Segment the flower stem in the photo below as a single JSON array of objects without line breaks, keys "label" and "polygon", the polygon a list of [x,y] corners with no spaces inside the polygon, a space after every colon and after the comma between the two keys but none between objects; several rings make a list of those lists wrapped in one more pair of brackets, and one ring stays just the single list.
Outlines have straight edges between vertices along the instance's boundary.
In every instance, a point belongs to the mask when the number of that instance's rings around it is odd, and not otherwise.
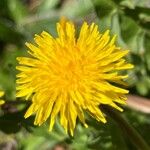
[{"label": "flower stem", "polygon": [[105,113],[109,116],[120,126],[121,130],[123,130],[123,131],[128,137],[138,150],[150,150],[150,147],[148,145],[137,131],[126,121],[124,117],[123,117],[118,113],[110,107],[105,105],[103,107]]}]

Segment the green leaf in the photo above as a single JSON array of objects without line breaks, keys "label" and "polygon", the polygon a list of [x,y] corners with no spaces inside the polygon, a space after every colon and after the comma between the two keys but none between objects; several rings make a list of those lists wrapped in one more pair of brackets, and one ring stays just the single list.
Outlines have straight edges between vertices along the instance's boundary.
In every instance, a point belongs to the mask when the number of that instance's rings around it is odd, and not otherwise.
[{"label": "green leaf", "polygon": [[111,20],[112,18],[111,23],[111,30],[113,33],[114,34],[118,35],[117,36],[117,38],[118,44],[124,48],[128,47],[127,46],[122,37],[122,33],[121,30],[122,32],[120,25],[119,19],[119,15],[117,12],[113,14]]},{"label": "green leaf", "polygon": [[36,20],[32,22],[31,20],[31,22],[24,25],[24,29],[26,32],[26,34],[31,38],[29,39],[33,39],[33,38],[35,34],[39,34],[43,31],[47,31],[48,32],[54,36],[58,35],[56,33],[56,22],[59,20],[55,18],[54,19],[50,18],[45,18],[47,19]]},{"label": "green leaf", "polygon": [[[148,8],[150,7],[149,2],[149,0],[135,0],[133,1],[135,6],[138,6]],[[131,0],[127,0],[129,1]]]},{"label": "green leaf", "polygon": [[26,138],[21,139],[21,142],[23,146],[26,150],[30,150],[43,149],[52,149],[54,146],[55,145],[59,143],[64,142],[64,144],[67,139],[68,139],[68,135],[63,131],[62,132],[62,128],[58,122],[57,121],[53,130],[54,131],[49,132],[48,129],[48,125],[47,123],[43,123],[45,124],[37,128],[32,128],[32,134],[28,135],[29,136],[25,139]]},{"label": "green leaf", "polygon": [[146,51],[145,55],[147,67],[147,68],[150,72],[150,34],[147,33],[145,37],[145,45]]},{"label": "green leaf", "polygon": [[72,146],[71,144],[72,149],[80,150],[83,149],[90,150],[90,148],[88,146],[88,140],[89,138],[87,134],[89,133],[89,129],[88,131],[85,127],[81,126],[81,124],[78,124],[76,128],[75,134],[72,140]]},{"label": "green leaf", "polygon": [[148,93],[148,89],[144,81],[138,81],[136,85],[136,87],[139,93],[144,96],[145,95]]},{"label": "green leaf", "polygon": [[144,48],[144,39],[145,33],[135,21],[128,17],[122,15],[121,18],[121,29],[122,29],[121,31],[122,37],[125,42],[129,47],[129,49],[133,50],[131,51],[137,54],[139,54],[144,53],[145,49]]},{"label": "green leaf", "polygon": [[113,1],[109,0],[105,1],[107,0],[96,0],[95,2],[94,0],[95,10],[99,18],[101,19],[101,18],[109,16],[113,11],[116,11],[117,7]]},{"label": "green leaf", "polygon": [[9,7],[10,14],[16,23],[19,24],[20,21],[24,19],[27,15],[28,14],[27,9],[25,5],[24,3],[23,5],[23,2],[19,0],[9,0],[8,3],[8,9]]},{"label": "green leaf", "polygon": [[7,3],[8,3],[7,0],[0,0],[0,17],[7,17],[5,18],[9,17],[9,13]]},{"label": "green leaf", "polygon": [[16,40],[18,44],[22,42],[23,36],[22,34],[16,31],[14,25],[13,26],[12,22],[7,22],[3,20],[0,20],[1,21],[0,24],[0,41],[8,42],[13,43],[17,44],[16,43]]},{"label": "green leaf", "polygon": [[50,11],[51,10],[55,8],[59,3],[59,0],[43,0],[39,6],[37,11],[39,14],[45,12],[49,13]]},{"label": "green leaf", "polygon": [[135,7],[134,1],[130,0],[122,0],[120,4],[122,6],[127,7],[131,9],[134,9]]},{"label": "green leaf", "polygon": [[13,45],[8,45],[10,46],[6,46],[2,54],[1,55],[1,59],[0,57],[1,62],[0,75],[0,84],[2,88],[3,90],[4,88],[5,94],[5,99],[8,100],[15,100],[16,98],[16,85],[15,81],[16,71],[15,66],[16,68],[16,57],[20,55],[24,55],[25,51],[21,49],[16,49],[18,48]]},{"label": "green leaf", "polygon": [[126,15],[130,18],[131,18],[136,22],[140,25],[138,26],[142,26],[145,30],[146,29],[150,30],[150,9],[148,8],[139,7],[135,7],[135,9],[133,9],[125,8],[124,11],[125,15]]},{"label": "green leaf", "polygon": [[94,8],[93,4],[91,0],[71,0],[73,1],[68,1],[68,3],[66,3],[63,7],[61,11],[61,15],[63,15],[69,17],[69,18],[82,17],[88,16],[89,14],[94,12]]}]

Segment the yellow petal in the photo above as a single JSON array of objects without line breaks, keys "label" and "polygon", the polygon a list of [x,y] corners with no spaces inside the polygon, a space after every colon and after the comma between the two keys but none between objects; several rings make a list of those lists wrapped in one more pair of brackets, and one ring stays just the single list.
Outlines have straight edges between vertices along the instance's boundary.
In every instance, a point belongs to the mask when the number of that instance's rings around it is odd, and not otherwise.
[{"label": "yellow petal", "polygon": [[0,105],[2,105],[6,102],[4,100],[0,100]]},{"label": "yellow petal", "polygon": [[0,91],[0,96],[1,98],[4,94],[4,91]]}]

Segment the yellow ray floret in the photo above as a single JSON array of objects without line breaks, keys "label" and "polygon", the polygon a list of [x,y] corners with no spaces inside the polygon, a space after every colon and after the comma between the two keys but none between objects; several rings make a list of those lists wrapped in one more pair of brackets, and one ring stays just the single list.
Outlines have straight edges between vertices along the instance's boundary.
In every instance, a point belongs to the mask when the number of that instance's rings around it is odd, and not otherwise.
[{"label": "yellow ray floret", "polygon": [[48,33],[44,31],[39,35],[35,35],[34,39],[36,44],[26,43],[26,45],[29,49],[28,52],[31,57],[21,57],[17,58],[19,65],[17,68],[20,72],[17,76],[17,97],[23,97],[27,100],[31,99],[32,103],[25,115],[26,118],[33,114],[36,114],[34,125],[40,125],[50,117],[50,125],[49,130],[51,131],[55,122],[56,117],[60,115],[60,122],[66,131],[73,135],[77,118],[87,127],[84,115],[85,111],[97,120],[105,123],[106,119],[100,109],[101,104],[109,105],[121,111],[123,110],[116,103],[125,104],[126,99],[125,95],[128,91],[116,85],[120,84],[124,85],[125,83],[123,80],[129,76],[121,74],[120,70],[124,70],[133,68],[133,65],[126,62],[124,57],[128,54],[129,50],[123,50],[115,45],[116,36],[111,38],[108,30],[103,34],[99,33],[98,26],[93,23],[89,26],[85,21],[81,28],[78,38],[76,38],[75,27],[73,23],[62,19],[57,25],[58,37],[54,38]]},{"label": "yellow ray floret", "polygon": [[[5,101],[0,99],[0,105],[2,105],[6,102]],[[0,96],[1,98],[4,94],[4,92],[0,90]]]}]

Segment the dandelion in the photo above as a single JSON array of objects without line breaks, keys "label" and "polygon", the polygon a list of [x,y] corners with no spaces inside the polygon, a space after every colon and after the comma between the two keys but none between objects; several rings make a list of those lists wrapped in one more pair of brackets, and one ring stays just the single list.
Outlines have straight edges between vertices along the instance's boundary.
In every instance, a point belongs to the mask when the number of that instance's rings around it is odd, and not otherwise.
[{"label": "dandelion", "polygon": [[103,35],[98,30],[98,26],[93,23],[89,26],[85,21],[81,28],[78,38],[76,38],[75,27],[73,23],[64,19],[62,19],[57,25],[58,37],[54,38],[48,33],[44,31],[39,35],[35,35],[34,39],[36,44],[26,43],[30,57],[18,57],[17,59],[20,65],[16,69],[20,71],[17,75],[17,97],[25,97],[26,100],[33,100],[24,117],[27,118],[33,114],[36,114],[34,124],[39,126],[49,118],[50,120],[49,130],[51,131],[55,123],[56,117],[60,115],[60,124],[64,127],[65,131],[73,135],[77,118],[82,122],[85,127],[87,127],[85,119],[84,113],[87,112],[98,121],[105,123],[107,122],[100,108],[102,104],[109,105],[121,111],[124,110],[116,104],[126,104],[126,95],[129,91],[118,86],[126,84],[124,80],[129,75],[124,75],[120,72],[123,70],[132,68],[134,66],[125,61],[124,56],[128,54],[129,50],[123,50],[115,45],[116,36],[110,37],[108,29]]},{"label": "dandelion", "polygon": [[[2,101],[0,98],[0,105],[3,105],[5,103],[3,99]],[[2,91],[0,91],[0,96],[1,98],[4,94],[4,92]]]}]

